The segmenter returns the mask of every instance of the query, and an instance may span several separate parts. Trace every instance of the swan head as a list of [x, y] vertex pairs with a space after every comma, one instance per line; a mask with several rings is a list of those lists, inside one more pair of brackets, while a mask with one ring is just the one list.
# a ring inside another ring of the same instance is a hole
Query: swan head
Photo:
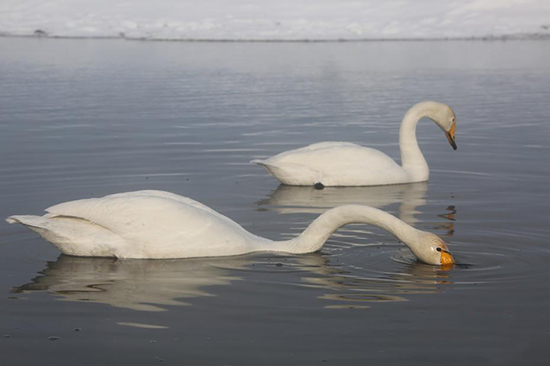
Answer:
[[456, 116], [454, 112], [448, 105], [441, 103], [432, 102], [434, 107], [428, 117], [434, 121], [445, 133], [448, 140], [453, 149], [457, 151], [457, 146], [455, 142]]
[[455, 263], [453, 258], [449, 251], [448, 247], [442, 239], [436, 235], [428, 232], [420, 232], [420, 235], [415, 239], [415, 243], [410, 243], [409, 247], [415, 256], [422, 262], [433, 265], [439, 265], [443, 266]]

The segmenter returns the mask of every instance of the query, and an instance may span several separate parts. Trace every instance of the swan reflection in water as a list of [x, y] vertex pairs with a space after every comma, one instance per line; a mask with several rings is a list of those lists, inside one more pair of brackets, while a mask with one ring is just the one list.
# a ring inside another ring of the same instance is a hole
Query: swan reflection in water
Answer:
[[413, 215], [420, 213], [415, 209], [426, 204], [426, 195], [428, 188], [428, 182], [419, 183], [363, 187], [327, 187], [321, 190], [310, 187], [279, 185], [268, 198], [256, 202], [260, 208], [284, 214], [295, 213], [308, 213], [321, 214], [331, 208], [348, 204], [357, 204], [366, 205], [377, 208], [382, 208], [395, 203], [400, 203], [397, 215], [400, 219], [411, 225], [419, 221]]
[[[326, 187], [321, 190], [310, 187], [280, 185], [266, 198], [256, 202], [260, 210], [272, 211], [282, 214], [291, 214], [302, 213], [321, 214], [334, 207], [349, 204], [357, 204], [366, 205], [377, 208], [383, 208], [399, 202], [399, 207], [395, 215], [408, 224], [413, 225], [421, 221], [414, 216], [420, 214], [419, 207], [426, 205], [426, 197], [428, 189], [428, 182], [421, 182], [417, 183], [393, 185], [360, 187]], [[441, 236], [453, 236], [456, 210], [454, 206], [448, 206], [444, 213], [437, 215], [447, 221], [433, 225], [433, 229], [445, 231]], [[351, 231], [350, 227], [338, 229], [340, 233]]]
[[65, 301], [91, 302], [140, 311], [166, 311], [168, 306], [191, 305], [186, 299], [213, 295], [208, 288], [212, 286], [226, 286], [242, 280], [245, 287], [247, 278], [257, 278], [257, 273], [264, 272], [277, 277], [277, 282], [321, 292], [311, 296], [321, 299], [320, 306], [327, 308], [367, 308], [366, 303], [396, 301], [407, 301], [405, 295], [415, 293], [436, 293], [442, 291], [441, 285], [449, 282], [445, 269], [415, 262], [412, 256], [398, 264], [401, 273], [388, 273], [388, 269], [371, 270], [370, 265], [380, 269], [375, 260], [381, 260], [387, 264], [392, 252], [364, 258], [365, 269], [333, 263], [332, 256], [320, 253], [301, 255], [284, 255], [270, 254], [215, 258], [172, 260], [118, 260], [106, 258], [86, 258], [61, 255], [56, 261], [48, 262], [46, 268], [28, 284], [12, 288], [11, 293], [27, 293], [37, 291], [45, 291]]
[[145, 311], [164, 311], [163, 305], [190, 305], [181, 299], [208, 296], [213, 296], [203, 289], [208, 286], [219, 285], [228, 285], [241, 278], [228, 275], [228, 268], [243, 268], [248, 261], [245, 257], [175, 260], [118, 260], [111, 258], [74, 257], [62, 255], [55, 261], [47, 263], [46, 268], [28, 284], [12, 288], [12, 293], [24, 293], [34, 291], [46, 291], [51, 294], [61, 296], [64, 301], [82, 301], [106, 304], [116, 307]]
[[368, 308], [367, 303], [395, 302], [408, 301], [406, 295], [415, 294], [433, 294], [443, 292], [443, 286], [452, 283], [449, 277], [450, 267], [437, 267], [406, 259], [401, 272], [371, 272], [360, 277], [347, 273], [337, 272], [321, 277], [305, 277], [301, 280], [309, 286], [333, 290], [318, 298], [339, 302], [326, 305], [325, 308]]

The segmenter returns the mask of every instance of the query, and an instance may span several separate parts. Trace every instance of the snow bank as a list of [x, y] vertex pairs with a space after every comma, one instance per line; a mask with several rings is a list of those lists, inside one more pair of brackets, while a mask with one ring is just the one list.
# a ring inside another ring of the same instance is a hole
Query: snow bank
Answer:
[[0, 34], [13, 35], [44, 35], [64, 37], [117, 37], [178, 40], [193, 39], [224, 40], [305, 40], [420, 38], [441, 38], [495, 36], [514, 34], [550, 34], [550, 0], [458, 0], [451, 2], [434, 0], [204, 0], [1, 0], [0, 5]]

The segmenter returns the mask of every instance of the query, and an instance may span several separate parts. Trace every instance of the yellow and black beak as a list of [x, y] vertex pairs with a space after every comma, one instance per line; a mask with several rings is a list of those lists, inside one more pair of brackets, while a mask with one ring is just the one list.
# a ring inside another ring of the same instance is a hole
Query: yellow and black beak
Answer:
[[447, 139], [455, 151], [456, 149], [457, 151], [457, 146], [455, 142], [455, 125], [454, 123], [448, 132], [446, 132]]
[[442, 266], [451, 265], [455, 263], [454, 260], [454, 259], [450, 253], [446, 250], [442, 250], [444, 251], [441, 251], [441, 257], [440, 262]]

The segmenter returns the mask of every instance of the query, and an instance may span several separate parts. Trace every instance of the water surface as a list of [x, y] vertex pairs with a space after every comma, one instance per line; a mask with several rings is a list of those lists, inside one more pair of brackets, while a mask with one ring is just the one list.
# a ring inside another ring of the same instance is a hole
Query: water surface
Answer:
[[[449, 271], [415, 262], [407, 248], [385, 232], [365, 225], [351, 225], [339, 230], [318, 253], [306, 255], [257, 254], [237, 257], [160, 261], [124, 261], [60, 256], [56, 249], [22, 226], [0, 224], [0, 363], [24, 365], [59, 362], [83, 365], [109, 364], [294, 365], [435, 364], [543, 365], [549, 357], [550, 325], [549, 167], [550, 111], [550, 42], [201, 43], [0, 38], [0, 218], [15, 214], [41, 214], [46, 207], [63, 201], [142, 189], [161, 189], [189, 196], [234, 219], [250, 231], [275, 240], [296, 236], [320, 213], [339, 204], [360, 203], [382, 208], [419, 228], [442, 235], [460, 264]], [[281, 186], [261, 168], [247, 162], [319, 141], [349, 141], [375, 147], [399, 159], [398, 134], [400, 120], [411, 104], [428, 99], [449, 103], [458, 115], [456, 152], [452, 150], [440, 129], [427, 119], [418, 125], [418, 138], [431, 170], [430, 182], [399, 186], [324, 189]]]

